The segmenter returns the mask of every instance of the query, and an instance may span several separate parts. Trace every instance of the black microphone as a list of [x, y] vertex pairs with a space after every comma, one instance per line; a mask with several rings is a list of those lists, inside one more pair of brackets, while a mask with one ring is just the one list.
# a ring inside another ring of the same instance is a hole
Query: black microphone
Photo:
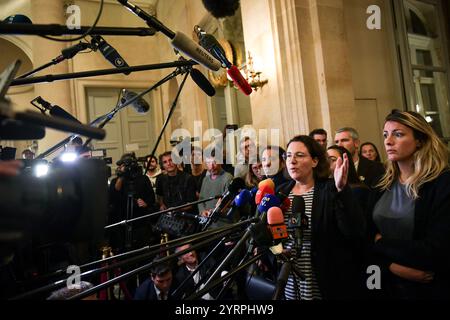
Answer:
[[[67, 120], [73, 121], [78, 123], [81, 124], [81, 122], [63, 109], [57, 105], [53, 105], [39, 96], [32, 100], [31, 103], [44, 113], [48, 110], [50, 115], [53, 116], [63, 118]], [[36, 102], [40, 104], [43, 108], [42, 109], [35, 105], [34, 102]]]
[[291, 210], [292, 214], [288, 221], [288, 228], [294, 231], [294, 245], [296, 249], [297, 255], [299, 257], [300, 253], [302, 242], [302, 231], [308, 228], [309, 222], [305, 212], [305, 202], [303, 197], [299, 196], [294, 196], [293, 198]]
[[[98, 35], [91, 35], [92, 39], [92, 44], [95, 48], [100, 50], [100, 51], [107, 60], [113, 65], [118, 68], [126, 67], [130, 67], [129, 66], [126, 62], [114, 48], [106, 42], [104, 38]], [[125, 72], [123, 73], [127, 75], [131, 73], [129, 72]]]
[[61, 51], [61, 55], [54, 59], [57, 63], [65, 59], [69, 59], [72, 58], [78, 53], [89, 48], [89, 49], [93, 49], [93, 45], [89, 43], [84, 42], [80, 42], [77, 44], [64, 49]]
[[194, 68], [192, 68], [190, 72], [190, 75], [192, 79], [207, 95], [211, 97], [215, 95], [216, 92], [214, 88], [204, 75], [198, 70]]
[[[138, 113], [142, 114], [147, 112], [150, 108], [149, 104], [141, 97], [135, 101], [131, 104], [132, 106], [136, 111]], [[134, 92], [123, 89], [123, 95], [121, 101], [122, 104], [124, 104], [128, 101], [135, 98], [138, 94]]]

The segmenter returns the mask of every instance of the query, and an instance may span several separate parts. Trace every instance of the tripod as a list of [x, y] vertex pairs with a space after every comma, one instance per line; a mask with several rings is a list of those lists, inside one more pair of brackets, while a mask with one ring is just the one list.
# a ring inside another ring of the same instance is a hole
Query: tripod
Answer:
[[[135, 190], [135, 186], [134, 181], [135, 180], [131, 179], [130, 180], [126, 179], [124, 182], [127, 189], [126, 214], [126, 220], [129, 220], [134, 218], [134, 206]], [[133, 229], [132, 224], [125, 224], [125, 240], [124, 244], [126, 250], [130, 250], [132, 246], [133, 238]]]

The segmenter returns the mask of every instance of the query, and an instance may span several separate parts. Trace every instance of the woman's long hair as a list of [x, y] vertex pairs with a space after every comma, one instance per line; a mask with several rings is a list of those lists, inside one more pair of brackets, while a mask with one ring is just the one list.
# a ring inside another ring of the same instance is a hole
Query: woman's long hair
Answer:
[[[414, 173], [405, 181], [406, 189], [408, 196], [417, 200], [420, 187], [424, 184], [437, 178], [443, 171], [448, 170], [448, 162], [449, 156], [447, 148], [434, 131], [430, 124], [418, 113], [411, 111], [402, 111], [394, 110], [386, 117], [385, 122], [392, 121], [400, 123], [412, 129], [414, 136], [420, 143], [419, 147], [414, 154]], [[383, 190], [389, 189], [392, 185], [400, 176], [400, 171], [397, 162], [387, 160], [387, 168], [385, 174], [377, 186]]]

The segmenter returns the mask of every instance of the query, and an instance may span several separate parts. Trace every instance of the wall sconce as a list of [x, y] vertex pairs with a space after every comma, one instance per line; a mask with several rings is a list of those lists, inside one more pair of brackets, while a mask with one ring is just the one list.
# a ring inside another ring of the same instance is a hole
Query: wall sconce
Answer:
[[253, 89], [256, 91], [260, 88], [262, 88], [265, 84], [269, 83], [267, 79], [261, 79], [261, 76], [262, 72], [260, 71], [256, 71], [254, 68], [253, 62], [253, 58], [249, 50], [248, 53], [247, 63], [243, 65], [240, 69], [241, 72], [244, 77]]

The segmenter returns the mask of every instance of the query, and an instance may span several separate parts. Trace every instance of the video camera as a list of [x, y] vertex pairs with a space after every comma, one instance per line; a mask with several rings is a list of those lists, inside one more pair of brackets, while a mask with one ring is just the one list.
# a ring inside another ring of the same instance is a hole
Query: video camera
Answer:
[[116, 173], [117, 177], [121, 177], [125, 179], [126, 180], [134, 180], [139, 177], [143, 175], [143, 170], [142, 166], [140, 166], [137, 159], [133, 155], [129, 154], [128, 154], [126, 155], [125, 155], [118, 161], [116, 163], [118, 166]]

